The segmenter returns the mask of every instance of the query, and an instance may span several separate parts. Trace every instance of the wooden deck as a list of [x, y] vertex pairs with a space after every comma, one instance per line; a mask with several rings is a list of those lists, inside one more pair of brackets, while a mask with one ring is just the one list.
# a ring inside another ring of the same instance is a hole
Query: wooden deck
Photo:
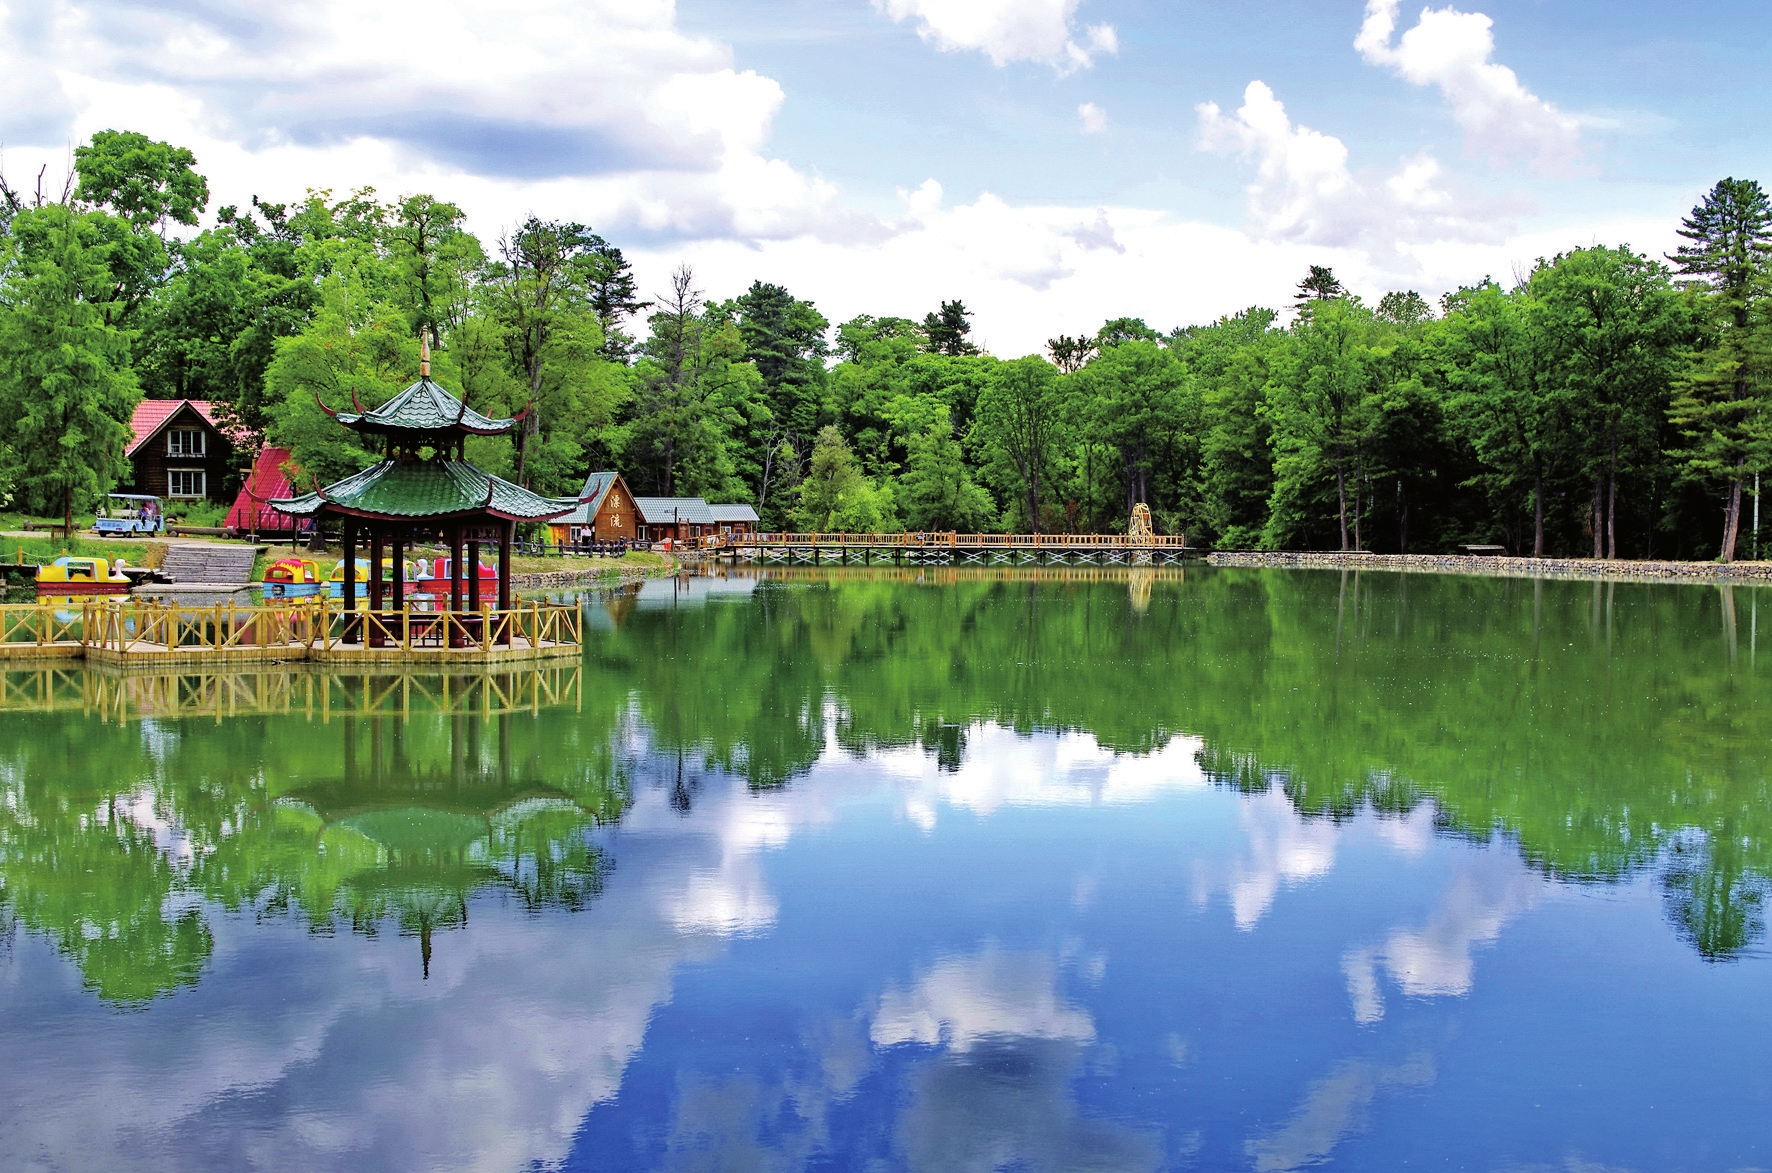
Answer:
[[477, 612], [433, 612], [404, 607], [400, 611], [345, 612], [337, 602], [323, 597], [249, 606], [224, 602], [207, 606], [138, 600], [94, 599], [71, 606], [40, 603], [0, 606], [0, 662], [84, 659], [94, 663], [137, 666], [244, 665], [314, 661], [322, 663], [467, 665], [549, 660], [580, 655], [583, 627], [577, 607], [543, 603], [523, 604], [504, 611], [486, 607]]

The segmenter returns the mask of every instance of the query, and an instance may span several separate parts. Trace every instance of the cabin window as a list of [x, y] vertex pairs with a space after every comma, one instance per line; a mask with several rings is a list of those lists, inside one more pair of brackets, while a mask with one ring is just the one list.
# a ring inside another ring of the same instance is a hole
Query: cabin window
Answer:
[[177, 457], [186, 457], [203, 456], [206, 452], [206, 436], [202, 429], [170, 429], [167, 434], [167, 455]]
[[206, 474], [204, 470], [177, 469], [168, 471], [168, 496], [175, 498], [201, 498], [206, 496]]

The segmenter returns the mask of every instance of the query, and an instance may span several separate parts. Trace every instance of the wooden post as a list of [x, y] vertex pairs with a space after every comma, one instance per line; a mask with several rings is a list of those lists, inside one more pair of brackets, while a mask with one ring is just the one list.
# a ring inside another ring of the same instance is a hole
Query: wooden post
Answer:
[[394, 537], [392, 542], [391, 567], [392, 581], [392, 606], [396, 611], [404, 605], [404, 561], [405, 543], [403, 535]]
[[450, 611], [460, 611], [462, 602], [462, 546], [460, 525], [456, 524], [450, 527], [449, 536], [450, 564]]
[[498, 573], [498, 606], [501, 611], [508, 611], [511, 607], [511, 568], [510, 559], [511, 545], [514, 535], [514, 522], [507, 520], [501, 523], [499, 562]]
[[350, 642], [352, 635], [351, 629], [356, 606], [356, 594], [355, 571], [357, 527], [354, 519], [346, 516], [342, 540], [343, 568], [342, 599], [344, 611], [343, 632], [346, 640]]
[[371, 526], [368, 588], [369, 609], [373, 612], [378, 612], [382, 609], [383, 597], [381, 574], [381, 567], [383, 559], [383, 534], [380, 528]]

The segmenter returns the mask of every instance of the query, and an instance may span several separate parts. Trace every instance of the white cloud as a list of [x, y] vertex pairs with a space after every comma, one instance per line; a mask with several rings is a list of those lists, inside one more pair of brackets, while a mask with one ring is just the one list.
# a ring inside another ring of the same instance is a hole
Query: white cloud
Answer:
[[1161, 749], [1145, 754], [1121, 754], [1102, 746], [1091, 734], [1072, 731], [1034, 739], [999, 725], [978, 723], [966, 728], [967, 754], [957, 770], [943, 770], [929, 755], [917, 749], [879, 752], [872, 758], [883, 772], [900, 781], [900, 807], [906, 818], [928, 831], [935, 827], [939, 810], [945, 806], [987, 816], [1005, 807], [1094, 806], [1150, 802], [1166, 793], [1202, 790], [1208, 785], [1196, 759], [1201, 743], [1195, 738], [1174, 737]]
[[1245, 1150], [1258, 1173], [1283, 1173], [1322, 1165], [1343, 1140], [1365, 1129], [1371, 1105], [1384, 1093], [1432, 1086], [1437, 1076], [1431, 1055], [1423, 1052], [1391, 1067], [1360, 1059], [1343, 1061], [1330, 1075], [1314, 1082], [1288, 1122], [1274, 1131], [1246, 1142]]
[[1106, 127], [1108, 121], [1106, 111], [1092, 102], [1085, 102], [1078, 107], [1078, 113], [1084, 132], [1090, 134], [1101, 133]]
[[570, 204], [573, 217], [655, 233], [760, 237], [823, 231], [847, 239], [881, 231], [874, 219], [838, 207], [835, 187], [765, 154], [784, 95], [777, 81], [733, 66], [728, 46], [681, 32], [671, 0], [524, 0], [491, 8], [458, 0], [361, 5], [347, 0], [310, 0], [246, 9], [188, 2], [145, 7], [112, 0], [52, 0], [31, 9], [1, 0], [0, 65], [31, 63], [33, 102], [0, 108], [0, 136], [17, 162], [21, 145], [60, 153], [98, 128], [126, 126], [193, 147], [223, 202], [241, 202], [254, 191], [281, 199], [314, 185], [342, 190], [369, 184], [390, 195], [429, 187], [508, 223], [533, 208]]
[[1480, 220], [1468, 213], [1445, 185], [1442, 165], [1427, 152], [1404, 161], [1394, 173], [1377, 177], [1358, 175], [1348, 167], [1348, 149], [1340, 139], [1292, 122], [1282, 103], [1266, 84], [1256, 79], [1246, 87], [1243, 104], [1232, 116], [1210, 101], [1198, 106], [1201, 147], [1214, 152], [1239, 155], [1255, 163], [1256, 178], [1247, 190], [1249, 212], [1263, 236], [1326, 245], [1361, 246], [1386, 256], [1408, 246], [1438, 240], [1496, 239], [1500, 235], [1492, 219]]
[[[1506, 923], [1536, 902], [1543, 893], [1542, 879], [1522, 868], [1509, 849], [1494, 847], [1461, 860], [1459, 872], [1426, 926], [1394, 929], [1381, 946], [1353, 949], [1344, 954], [1343, 968], [1356, 1021], [1366, 1026], [1382, 1020], [1385, 1011], [1381, 973], [1386, 973], [1405, 996], [1417, 998], [1463, 996], [1473, 988], [1476, 950], [1495, 941]], [[1425, 826], [1432, 821], [1426, 810], [1417, 816]]]
[[1092, 1042], [1096, 1036], [1092, 1020], [1084, 1009], [1063, 999], [1057, 988], [1057, 966], [1043, 954], [1008, 954], [989, 947], [973, 957], [945, 959], [935, 964], [910, 990], [887, 989], [882, 996], [870, 1030], [871, 1041], [882, 1048], [906, 1043], [944, 1045], [954, 1052], [968, 1052], [991, 1040], [1032, 1039]]
[[1416, 25], [1393, 43], [1400, 0], [1367, 0], [1365, 19], [1353, 45], [1368, 62], [1388, 66], [1414, 86], [1436, 85], [1452, 106], [1453, 115], [1465, 132], [1468, 150], [1500, 160], [1524, 156], [1551, 170], [1565, 170], [1577, 145], [1580, 122], [1526, 89], [1512, 69], [1492, 60], [1494, 51], [1493, 22], [1486, 14], [1461, 12], [1453, 8], [1423, 9]]
[[899, 22], [915, 18], [919, 35], [943, 51], [981, 51], [998, 67], [1017, 61], [1033, 61], [1049, 64], [1064, 74], [1092, 65], [1096, 55], [1118, 53], [1118, 37], [1112, 26], [1100, 23], [1082, 31], [1080, 44], [1073, 19], [1081, 0], [873, 0], [875, 8]]

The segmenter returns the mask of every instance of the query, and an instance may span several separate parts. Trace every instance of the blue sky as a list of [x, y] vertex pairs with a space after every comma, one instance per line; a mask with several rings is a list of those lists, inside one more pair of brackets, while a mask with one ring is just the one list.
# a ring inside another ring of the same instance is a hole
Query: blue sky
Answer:
[[1772, 10], [1742, 2], [1691, 5], [1475, 0], [1429, 9], [1395, 0], [1252, 0], [1239, 4], [1097, 0], [519, 0], [491, 9], [455, 0], [298, 0], [271, 8], [199, 0], [0, 0], [0, 71], [14, 79], [0, 114], [5, 167], [15, 183], [99, 127], [124, 126], [194, 147], [221, 203], [370, 184], [388, 196], [423, 189], [462, 203], [485, 238], [528, 212], [587, 221], [628, 249], [649, 286], [690, 262], [711, 296], [731, 296], [754, 278], [783, 282], [839, 319], [861, 312], [919, 314], [941, 297], [964, 297], [997, 353], [1025, 353], [1051, 334], [1131, 313], [1165, 327], [1285, 297], [1306, 263], [1331, 263], [1366, 296], [1404, 286], [1434, 293], [1491, 273], [1504, 278], [1546, 252], [1598, 241], [1665, 250], [1679, 215], [1720, 176], [1763, 176]]

